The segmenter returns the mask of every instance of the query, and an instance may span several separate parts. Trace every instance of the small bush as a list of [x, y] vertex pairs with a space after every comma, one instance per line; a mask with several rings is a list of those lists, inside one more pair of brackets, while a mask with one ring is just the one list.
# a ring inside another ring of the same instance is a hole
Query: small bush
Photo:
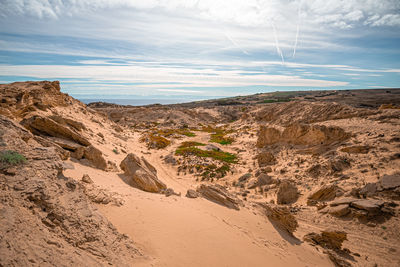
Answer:
[[155, 135], [151, 133], [143, 136], [139, 141], [146, 142], [147, 146], [147, 148], [152, 149], [161, 149], [167, 147], [169, 144], [170, 146], [171, 141], [161, 136]]
[[9, 150], [5, 150], [7, 151], [0, 151], [0, 162], [2, 166], [13, 166], [25, 163], [27, 161], [25, 157], [17, 152]]

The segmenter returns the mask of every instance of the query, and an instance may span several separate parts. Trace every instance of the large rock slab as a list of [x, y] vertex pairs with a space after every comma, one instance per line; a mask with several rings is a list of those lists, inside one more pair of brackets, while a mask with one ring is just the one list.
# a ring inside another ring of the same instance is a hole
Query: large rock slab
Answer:
[[24, 120], [20, 122], [24, 127], [31, 131], [32, 133], [40, 135], [45, 135], [55, 137], [62, 138], [73, 141], [85, 146], [89, 146], [90, 142], [84, 137], [80, 134], [61, 124], [49, 118], [44, 117], [36, 115]]
[[381, 178], [379, 182], [383, 190], [388, 190], [400, 187], [400, 173], [395, 173], [397, 174], [390, 175], [386, 175]]
[[380, 200], [366, 199], [362, 199], [353, 202], [352, 201], [350, 205], [355, 208], [365, 210], [369, 212], [370, 213], [375, 213], [379, 212], [381, 206], [382, 207], [384, 203], [385, 202]]
[[239, 208], [240, 200], [235, 197], [228, 192], [223, 186], [219, 185], [208, 185], [202, 184], [197, 188], [197, 192], [201, 194], [201, 196], [207, 199], [216, 203], [227, 207], [233, 209], [239, 210]]
[[337, 195], [339, 195], [342, 191], [338, 186], [334, 185], [327, 185], [320, 188], [314, 192], [308, 197], [308, 202], [306, 202], [310, 205], [316, 204], [319, 201], [329, 201], [335, 199]]
[[338, 217], [342, 217], [348, 215], [351, 211], [348, 204], [342, 204], [340, 205], [328, 207], [325, 208], [320, 211], [322, 213], [328, 213], [334, 216]]
[[290, 182], [288, 181], [283, 181], [279, 186], [277, 194], [277, 203], [280, 204], [290, 204], [296, 202], [298, 198], [298, 190], [296, 186]]
[[156, 193], [160, 193], [168, 187], [162, 182], [158, 178], [156, 169], [143, 157], [140, 158], [134, 154], [130, 152], [120, 164], [120, 168], [124, 171], [126, 175], [132, 178], [132, 181], [135, 186], [144, 191]]

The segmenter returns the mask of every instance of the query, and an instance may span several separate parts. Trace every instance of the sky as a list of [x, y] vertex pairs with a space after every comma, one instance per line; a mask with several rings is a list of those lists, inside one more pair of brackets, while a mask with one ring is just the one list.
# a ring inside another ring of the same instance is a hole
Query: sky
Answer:
[[80, 99], [158, 99], [191, 100], [242, 95], [273, 91], [318, 90], [400, 87], [400, 0], [394, 0], [224, 0], [16, 0], [0, 0], [0, 83], [30, 80], [61, 80], [62, 91]]

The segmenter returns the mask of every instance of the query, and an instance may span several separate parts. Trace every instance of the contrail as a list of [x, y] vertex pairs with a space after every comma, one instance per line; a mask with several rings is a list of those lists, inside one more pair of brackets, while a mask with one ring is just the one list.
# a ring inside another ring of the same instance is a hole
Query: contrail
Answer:
[[244, 54], [249, 55], [250, 55], [246, 50], [242, 49], [242, 47], [234, 40], [225, 32], [224, 31], [224, 35], [225, 35], [227, 39], [231, 41], [233, 45], [240, 49]]
[[282, 63], [283, 66], [285, 63], [284, 58], [281, 48], [280, 50], [279, 41], [278, 41], [275, 25], [273, 20], [271, 23], [272, 27], [275, 40], [275, 43], [278, 55], [282, 56], [281, 57]]
[[300, 16], [301, 2], [300, 2], [298, 10], [298, 11], [297, 28], [295, 42], [293, 52], [292, 58], [294, 58], [296, 53], [297, 43], [298, 45], [298, 39], [300, 28]]

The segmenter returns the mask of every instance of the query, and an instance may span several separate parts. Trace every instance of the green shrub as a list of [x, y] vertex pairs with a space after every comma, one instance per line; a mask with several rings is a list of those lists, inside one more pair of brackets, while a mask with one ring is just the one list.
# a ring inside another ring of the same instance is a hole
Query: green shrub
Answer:
[[205, 145], [203, 144], [190, 146], [185, 142], [186, 144], [181, 145], [176, 151], [176, 154], [185, 156], [186, 155], [194, 155], [198, 157], [207, 157], [211, 158], [228, 163], [236, 163], [237, 159], [236, 155], [226, 152], [214, 150], [209, 151], [200, 149], [197, 146]]
[[27, 161], [25, 157], [17, 152], [9, 150], [4, 150], [6, 151], [0, 151], [0, 161], [1, 165], [6, 166], [12, 166], [22, 164], [26, 162]]

